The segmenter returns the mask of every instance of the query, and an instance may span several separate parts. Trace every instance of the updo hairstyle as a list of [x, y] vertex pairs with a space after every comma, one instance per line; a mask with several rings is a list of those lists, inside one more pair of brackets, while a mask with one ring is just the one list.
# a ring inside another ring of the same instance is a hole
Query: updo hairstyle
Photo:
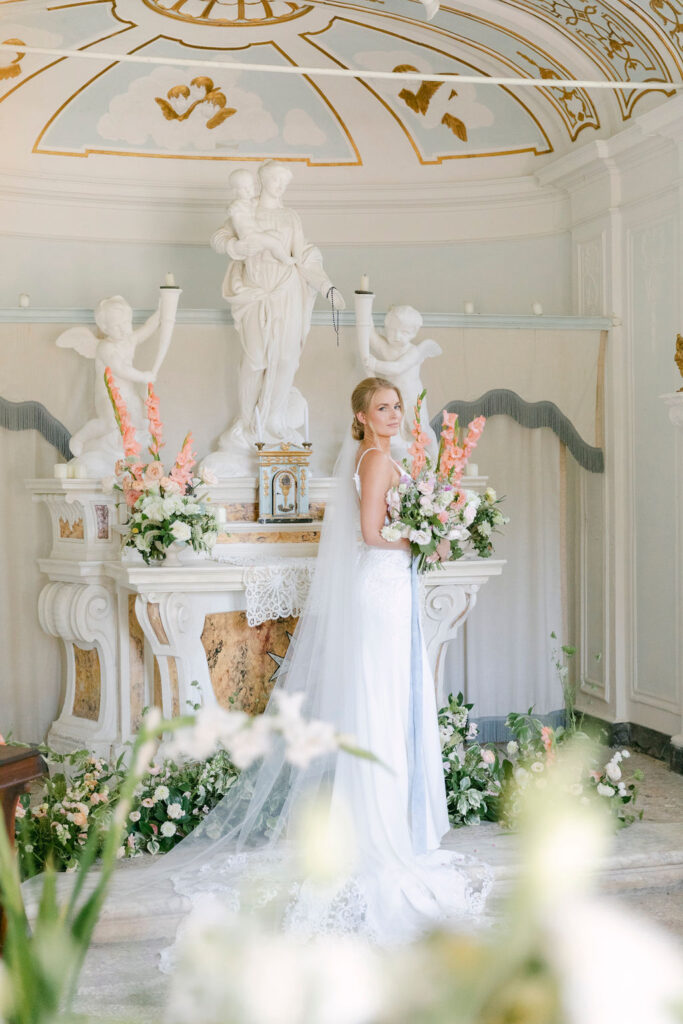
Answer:
[[383, 377], [368, 377], [361, 381], [355, 388], [351, 397], [351, 403], [353, 414], [353, 420], [351, 429], [352, 437], [359, 442], [365, 439], [365, 425], [356, 418], [358, 413], [367, 413], [373, 396], [378, 390], [391, 389], [396, 393], [403, 413], [403, 401], [401, 393], [397, 386]]

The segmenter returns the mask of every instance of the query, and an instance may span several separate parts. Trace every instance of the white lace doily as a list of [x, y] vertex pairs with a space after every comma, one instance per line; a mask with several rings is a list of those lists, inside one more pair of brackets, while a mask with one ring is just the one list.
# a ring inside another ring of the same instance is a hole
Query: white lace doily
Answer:
[[299, 615], [306, 602], [316, 564], [316, 557], [297, 557], [273, 559], [272, 555], [254, 556], [240, 556], [214, 550], [212, 558], [219, 562], [245, 566], [244, 580], [247, 621], [250, 626], [257, 626], [269, 620]]

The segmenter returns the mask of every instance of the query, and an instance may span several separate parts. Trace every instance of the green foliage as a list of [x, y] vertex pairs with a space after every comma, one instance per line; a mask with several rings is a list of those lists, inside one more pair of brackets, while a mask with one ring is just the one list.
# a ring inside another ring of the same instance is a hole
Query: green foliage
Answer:
[[464, 703], [463, 693], [459, 693], [455, 699], [450, 693], [447, 705], [439, 710], [439, 724], [449, 820], [453, 826], [467, 825], [479, 820], [498, 820], [498, 800], [501, 788], [499, 754], [491, 744], [483, 747], [473, 741], [467, 745], [465, 741], [474, 739], [478, 730], [475, 724], [468, 721], [473, 705]]

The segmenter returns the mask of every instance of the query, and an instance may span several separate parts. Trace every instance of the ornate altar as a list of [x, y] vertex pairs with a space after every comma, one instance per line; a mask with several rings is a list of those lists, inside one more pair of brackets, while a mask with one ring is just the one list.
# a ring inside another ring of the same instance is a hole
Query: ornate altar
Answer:
[[[121, 558], [116, 499], [90, 480], [37, 480], [27, 483], [36, 500], [46, 504], [52, 521], [52, 551], [38, 563], [47, 580], [38, 602], [41, 627], [64, 645], [66, 669], [63, 706], [48, 735], [49, 743], [62, 752], [83, 745], [106, 757], [119, 752], [136, 731], [144, 707], [155, 703], [170, 715], [187, 710], [187, 702], [243, 708], [254, 714], [263, 710], [289, 644], [314, 571], [323, 511], [334, 481], [317, 478], [308, 481], [310, 521], [257, 522], [257, 481], [253, 478], [237, 478], [213, 488], [212, 502], [226, 509], [226, 523], [209, 560], [191, 556], [185, 564], [148, 567], [131, 551]], [[501, 561], [475, 559], [453, 562], [423, 578], [423, 619], [426, 644], [438, 687], [443, 675], [445, 650], [473, 609], [480, 587], [503, 570]], [[467, 481], [471, 488], [485, 487], [484, 478]]]
[[259, 473], [259, 523], [311, 522], [312, 518], [309, 514], [309, 463], [312, 452], [312, 444], [305, 441], [301, 446], [285, 442], [274, 448], [265, 447], [262, 441], [256, 444], [258, 451]]

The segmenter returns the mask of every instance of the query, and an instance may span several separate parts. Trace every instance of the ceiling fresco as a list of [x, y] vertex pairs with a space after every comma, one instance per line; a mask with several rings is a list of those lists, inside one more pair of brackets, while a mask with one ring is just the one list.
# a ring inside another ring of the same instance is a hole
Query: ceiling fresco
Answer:
[[[443, 165], [456, 160], [526, 154], [535, 159], [619, 130], [638, 105], [664, 101], [683, 74], [683, 0], [480, 0], [444, 5], [431, 23], [418, 0], [310, 0], [89, 0], [40, 6], [28, 1], [0, 4], [0, 39], [13, 41], [0, 54], [0, 131], [14, 127], [32, 153], [84, 158], [97, 154], [174, 159], [241, 161], [276, 157], [318, 167], [361, 167], [374, 147], [388, 147], [414, 166]], [[662, 83], [658, 92], [591, 90], [569, 86], [527, 90], [430, 80], [430, 74], [443, 73]], [[310, 73], [284, 76], [229, 66], [240, 61], [280, 67], [356, 69], [357, 78], [333, 79]], [[72, 49], [110, 55], [101, 61], [25, 53], [26, 45]], [[363, 78], [366, 70], [411, 70], [423, 77], [411, 83]], [[221, 61], [222, 67], [182, 67], [174, 60]], [[120, 60], [132, 56], [156, 59], [148, 64]]]

